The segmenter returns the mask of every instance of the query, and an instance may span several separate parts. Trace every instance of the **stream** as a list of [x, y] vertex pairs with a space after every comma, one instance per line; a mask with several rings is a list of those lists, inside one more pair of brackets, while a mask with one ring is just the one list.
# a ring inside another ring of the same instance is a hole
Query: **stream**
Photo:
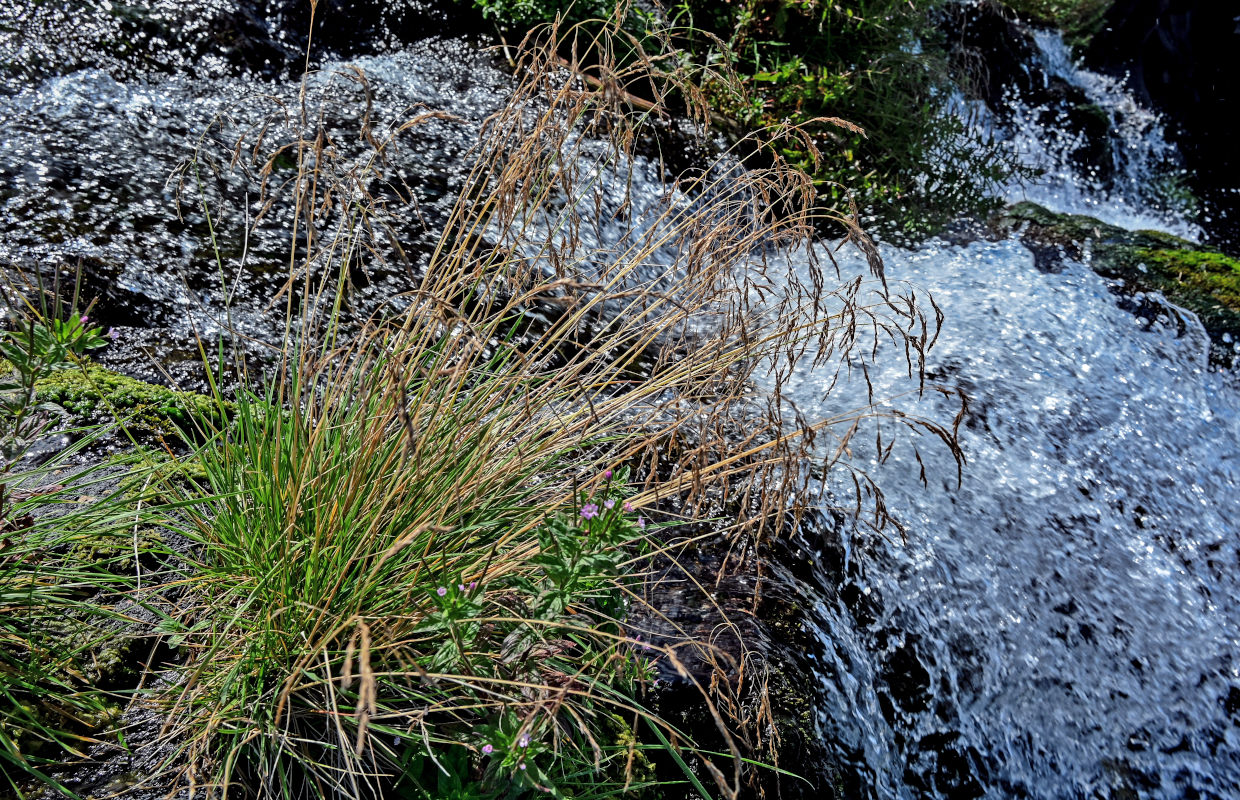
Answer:
[[[932, 240], [912, 250], [883, 246], [889, 279], [932, 293], [946, 318], [927, 363], [927, 380], [962, 389], [970, 398], [961, 433], [966, 463], [961, 482], [948, 452], [917, 441], [927, 480], [905, 434], [884, 459], [860, 436], [851, 461], [876, 479], [901, 530], [809, 528], [800, 537], [822, 556], [802, 599], [811, 620], [818, 723], [847, 798], [1230, 798], [1240, 792], [1240, 378], [1208, 365], [1209, 339], [1197, 319], [1155, 297], [1124, 298], [1084, 263], [1066, 260], [1059, 271], [1042, 271], [1020, 241], [969, 235]], [[147, 380], [195, 385], [194, 331], [209, 336], [226, 323], [260, 343], [278, 335], [284, 309], [276, 306], [287, 261], [287, 218], [277, 210], [241, 237], [262, 209], [258, 176], [226, 168], [234, 143], [298, 104], [299, 40], [280, 13], [216, 0], [194, 14], [163, 0], [114, 7], [105, 0], [70, 5], [86, 22], [50, 5], [0, 0], [0, 263], [46, 271], [81, 269], [87, 289], [102, 297], [96, 320], [121, 334], [101, 363]], [[368, 90], [377, 124], [397, 124], [419, 106], [446, 110], [459, 121], [432, 121], [401, 138], [387, 156], [406, 191], [391, 196], [388, 236], [354, 278], [359, 313], [410, 287], [464, 178], [463, 157], [484, 117], [504, 102], [509, 78], [466, 25], [417, 4], [392, 3], [407, 28], [438, 22], [448, 34], [411, 43], [393, 28], [396, 11], [357, 42], [338, 41], [308, 89], [308, 102], [340, 143], [341, 164], [367, 156], [357, 134]], [[1075, 170], [1043, 114], [1015, 99], [1012, 119], [992, 123], [1023, 157], [1048, 171], [1042, 183], [1009, 187], [1007, 195], [1131, 228], [1152, 227], [1197, 239], [1201, 230], [1146, 189], [1176, 161], [1156, 115], [1139, 107], [1118, 83], [1075, 66], [1056, 36], [1038, 34], [1043, 67], [1079, 87], [1117, 122], [1117, 164], [1105, 184]], [[867, 383], [846, 380], [823, 396], [828, 378], [805, 365], [781, 388], [805, 417], [828, 416], [865, 403]], [[949, 421], [956, 409], [932, 393], [911, 396], [902, 353], [868, 375], [874, 392], [902, 411]], [[665, 192], [653, 169], [641, 168], [630, 191], [654, 199]], [[821, 501], [833, 507], [852, 490], [828, 479]], [[845, 256], [842, 276], [868, 272], [861, 257]], [[352, 63], [366, 74], [367, 90], [349, 75]], [[142, 47], [116, 46], [137, 31]]]
[[[927, 362], [928, 379], [965, 390], [970, 400], [961, 435], [967, 462], [960, 485], [950, 456], [919, 441], [927, 484], [906, 435], [882, 464], [861, 436], [852, 460], [877, 480], [905, 537], [858, 532], [846, 538], [839, 598], [816, 604], [825, 704], [818, 718], [851, 778], [847, 797], [1226, 798], [1240, 793], [1240, 378], [1208, 368], [1209, 341], [1197, 318], [1155, 297], [1121, 301], [1115, 286], [1082, 263], [1066, 262], [1058, 272], [1039, 271], [1029, 250], [1014, 240], [964, 242], [934, 240], [913, 251], [885, 247], [888, 273], [932, 293], [946, 320]], [[1049, 170], [1045, 184], [1011, 188], [1008, 195], [1132, 228], [1155, 227], [1192, 237], [1200, 234], [1191, 223], [1149, 203], [1139, 190], [1172, 156], [1157, 117], [1139, 108], [1114, 82], [1072, 65], [1056, 36], [1040, 40], [1047, 61], [1082, 84], [1105, 110], [1126, 120], [1117, 178], [1107, 190], [1073, 173], [1066, 156], [1076, 144], [1038, 126], [1039, 110], [1016, 106], [1011, 142]], [[857, 380], [820, 395], [831, 376], [804, 369], [782, 388], [805, 417], [816, 418], [863, 404], [871, 387]], [[901, 350], [875, 362], [896, 367], [868, 373], [876, 397], [895, 397], [891, 407], [944, 420], [956, 409], [944, 402], [910, 400]], [[851, 487], [839, 484], [827, 496], [850, 497]], [[827, 552], [833, 534], [823, 532], [819, 545]], [[865, 264], [855, 258], [852, 274], [865, 274]]]

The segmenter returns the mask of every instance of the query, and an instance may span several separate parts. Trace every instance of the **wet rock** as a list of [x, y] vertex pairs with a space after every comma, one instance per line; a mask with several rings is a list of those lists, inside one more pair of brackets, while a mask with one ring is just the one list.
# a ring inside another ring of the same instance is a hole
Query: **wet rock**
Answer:
[[1013, 107], [1011, 100], [1015, 95], [1030, 107], [1039, 109], [1039, 123], [1049, 129], [1062, 128], [1078, 144], [1069, 155], [1078, 168], [1106, 184], [1113, 176], [1115, 160], [1112, 156], [1112, 121], [1109, 115], [1089, 99], [1084, 90], [1059, 76], [1048, 73], [1042, 66], [1031, 27], [1011, 10], [993, 2], [949, 4], [942, 12], [939, 26], [948, 40], [953, 66], [973, 95], [982, 100], [1003, 124], [1010, 123]]
[[[640, 629], [657, 631], [650, 639], [659, 645], [674, 645], [688, 637], [711, 644], [712, 650], [677, 647], [677, 657], [690, 677], [681, 674], [665, 659], [658, 662], [659, 684], [654, 690], [655, 709], [661, 716], [694, 735], [697, 746], [725, 753], [728, 747], [703, 701], [700, 686], [717, 689], [716, 703], [724, 718], [743, 722], [737, 742], [744, 756], [796, 774], [801, 781], [768, 769], [750, 770], [741, 797], [782, 797], [791, 800], [830, 800], [849, 779], [841, 775], [818, 723], [819, 665], [822, 658], [810, 614], [815, 600], [833, 595], [833, 588], [822, 573], [813, 545], [803, 537], [818, 526], [806, 526], [806, 530], [755, 549], [724, 535], [701, 541], [678, 553], [675, 566], [667, 564], [667, 581], [655, 581], [650, 603], [657, 613], [640, 612], [629, 621]], [[666, 778], [677, 779], [676, 765], [664, 763], [659, 766]], [[825, 520], [825, 536], [830, 539], [832, 520]], [[743, 673], [739, 670], [742, 654], [747, 662]], [[709, 598], [698, 586], [707, 587]]]
[[32, 275], [32, 271], [0, 260], [0, 269], [10, 273], [20, 273], [24, 283], [42, 285], [47, 292], [56, 287], [58, 298], [48, 298], [49, 303], [59, 301], [65, 309], [71, 306], [76, 295], [78, 309], [89, 309], [94, 323], [106, 329], [117, 326], [144, 328], [166, 327], [178, 314], [167, 298], [143, 290], [141, 286], [126, 281], [124, 265], [113, 260], [92, 256], [85, 256], [74, 259], [62, 254], [50, 258], [35, 268], [39, 274], [37, 278]]
[[250, 15], [267, 21], [268, 28], [275, 31], [282, 49], [302, 60], [312, 36], [315, 49], [319, 52], [347, 58], [387, 51], [434, 36], [451, 36], [486, 30], [481, 15], [471, 3], [428, 0], [321, 0], [313, 5], [302, 0], [251, 0], [239, 4]]
[[72, 0], [66, 3], [14, 3], [0, 9], [0, 72], [18, 85], [84, 69], [101, 69], [120, 79], [151, 72], [170, 72], [192, 69], [201, 74], [233, 72], [240, 70], [267, 72], [283, 67], [290, 54], [270, 26], [247, 5], [218, 0], [189, 4], [157, 0], [140, 0], [115, 4], [98, 0]]
[[1035, 66], [1037, 49], [1030, 32], [1015, 15], [994, 4], [973, 2], [949, 5], [943, 12], [939, 26], [947, 38], [954, 68], [965, 76], [973, 92], [993, 109], [1002, 109], [1005, 103], [1005, 94], [1010, 87], [1024, 95], [1034, 93], [1043, 77]]
[[960, 734], [954, 731], [930, 733], [919, 740], [916, 769], [906, 769], [905, 776], [908, 783], [936, 796], [952, 800], [971, 800], [987, 795], [986, 784], [989, 780], [989, 772], [981, 755], [975, 748], [962, 743]]
[[421, 0], [323, 0], [313, 5], [302, 0], [210, 0], [193, 5], [167, 0], [135, 0], [120, 4], [103, 0], [72, 0], [66, 3], [11, 3], [0, 6], [0, 73], [11, 87], [85, 69], [101, 69], [121, 81], [149, 73], [191, 72], [199, 76], [248, 74], [270, 78], [299, 74], [304, 67], [313, 24], [314, 58], [370, 54], [437, 35], [462, 33], [482, 28], [481, 16], [470, 3]]
[[1211, 361], [1226, 366], [1236, 361], [1233, 344], [1240, 333], [1240, 261], [1220, 252], [1165, 233], [1149, 230], [1130, 231], [1084, 215], [1059, 214], [1027, 201], [1007, 208], [989, 221], [992, 228], [999, 237], [1018, 232], [1022, 242], [1033, 251], [1037, 268], [1055, 272], [1065, 259], [1085, 260], [1102, 276], [1121, 281], [1121, 294], [1130, 299], [1141, 293], [1159, 292], [1173, 303], [1197, 314], [1213, 343]]
[[1213, 215], [1204, 221], [1213, 243], [1234, 254], [1240, 246], [1240, 196], [1234, 189], [1240, 182], [1240, 158], [1236, 152], [1232, 128], [1222, 120], [1235, 119], [1240, 112], [1240, 88], [1236, 81], [1235, 57], [1240, 40], [1240, 9], [1235, 4], [1204, 0], [1115, 0], [1083, 54], [1089, 67], [1123, 79], [1138, 99], [1170, 117], [1178, 130], [1172, 132], [1192, 174], [1192, 188], [1212, 207]]
[[922, 664], [917, 646], [916, 637], [912, 636], [895, 648], [883, 666], [883, 676], [891, 701], [905, 712], [912, 713], [923, 711], [929, 707], [931, 698], [930, 675]]

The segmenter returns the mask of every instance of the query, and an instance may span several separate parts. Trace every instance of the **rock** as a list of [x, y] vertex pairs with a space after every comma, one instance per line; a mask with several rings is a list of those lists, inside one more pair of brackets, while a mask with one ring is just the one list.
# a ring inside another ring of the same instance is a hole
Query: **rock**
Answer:
[[990, 220], [991, 229], [1002, 237], [1018, 231], [1022, 242], [1032, 251], [1039, 270], [1058, 271], [1064, 258], [1087, 261], [1099, 275], [1123, 281], [1123, 293], [1158, 292], [1175, 304], [1196, 313], [1213, 342], [1211, 362], [1230, 366], [1237, 358], [1232, 344], [1240, 334], [1240, 261], [1214, 249], [1204, 247], [1166, 233], [1150, 230], [1130, 231], [1084, 215], [1057, 214], [1029, 201], [1008, 207]]
[[1206, 224], [1212, 243], [1232, 252], [1240, 252], [1240, 195], [1234, 191], [1240, 183], [1240, 157], [1236, 153], [1231, 125], [1223, 122], [1240, 114], [1240, 87], [1237, 83], [1235, 60], [1240, 41], [1240, 6], [1213, 0], [1115, 0], [1083, 54], [1089, 67], [1125, 80], [1137, 100], [1161, 111], [1176, 125], [1173, 135], [1193, 176], [1193, 190], [1207, 202], [1213, 212]]
[[190, 4], [166, 0], [132, 0], [123, 4], [96, 0], [70, 0], [64, 3], [0, 4], [0, 55], [0, 73], [12, 88], [84, 69], [101, 69], [121, 81], [149, 73], [189, 72], [196, 75], [252, 74], [268, 78], [299, 74], [304, 66], [313, 10], [315, 59], [357, 56], [432, 37], [482, 30], [481, 14], [468, 2], [438, 2], [434, 0], [321, 0], [314, 4], [300, 0], [214, 0]]
[[[697, 747], [723, 753], [728, 747], [703, 701], [700, 687], [715, 687], [715, 702], [726, 721], [744, 720], [736, 740], [743, 756], [797, 775], [800, 780], [771, 769], [747, 769], [740, 797], [782, 797], [788, 800], [830, 800], [841, 795], [842, 776], [817, 717], [823, 706], [818, 665], [823, 658], [808, 597], [832, 597], [835, 586], [823, 573], [802, 533], [774, 539], [755, 549], [724, 535], [701, 539], [662, 565], [665, 580], [653, 582], [652, 608], [632, 607], [629, 623], [654, 635], [648, 637], [658, 646], [672, 646], [691, 679], [681, 676], [666, 659], [657, 661], [659, 680], [652, 697], [657, 714], [693, 736]], [[662, 775], [671, 781], [679, 778], [679, 768], [658, 751], [651, 753]], [[815, 522], [825, 541], [841, 535], [842, 517]], [[712, 759], [730, 780], [731, 768], [722, 757]], [[713, 652], [686, 642], [686, 636], [715, 648]], [[747, 660], [743, 674], [737, 670], [742, 655]], [[710, 787], [706, 769], [697, 771]], [[707, 587], [709, 598], [697, 587]]]
[[1043, 69], [1031, 28], [1009, 9], [992, 2], [950, 4], [942, 11], [939, 27], [947, 38], [953, 66], [974, 96], [984, 101], [1001, 123], [1012, 123], [1012, 96], [1016, 95], [1026, 106], [1039, 110], [1039, 122], [1048, 129], [1061, 128], [1078, 144], [1069, 155], [1075, 165], [1105, 186], [1112, 179], [1116, 161], [1112, 153], [1112, 120], [1107, 112], [1091, 101], [1083, 89]]
[[1014, 15], [991, 3], [975, 2], [948, 5], [943, 11], [938, 26], [946, 37], [954, 68], [967, 79], [974, 94], [985, 101], [990, 108], [999, 114], [1005, 106], [1005, 94], [1010, 87], [1024, 96], [1032, 94], [1041, 82], [1042, 75], [1035, 67], [1037, 49], [1030, 32]]

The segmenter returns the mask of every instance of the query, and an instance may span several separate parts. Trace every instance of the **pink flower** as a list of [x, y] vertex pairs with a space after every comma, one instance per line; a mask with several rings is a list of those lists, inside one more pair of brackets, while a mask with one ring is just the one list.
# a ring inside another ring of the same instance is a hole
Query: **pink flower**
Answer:
[[609, 510], [613, 509], [615, 505], [615, 500], [608, 500], [604, 502], [604, 507]]
[[599, 512], [599, 507], [595, 504], [591, 503], [583, 506], [580, 511], [580, 516], [584, 519], [589, 520], [597, 516]]
[[522, 734], [518, 741], [518, 746], [522, 748], [528, 747], [530, 742], [530, 738], [528, 734]]
[[482, 747], [482, 752], [485, 754], [491, 754], [494, 749], [492, 745], [488, 743]]
[[436, 589], [436, 594], [440, 597], [444, 597], [447, 593], [447, 589], [444, 587], [440, 587]]
[[632, 512], [634, 509], [632, 504], [630, 501], [626, 501], [622, 507], [624, 512]]
[[646, 523], [644, 517], [639, 517], [636, 522], [637, 526], [642, 529], [646, 528]]
[[608, 480], [612, 477], [613, 473], [611, 469], [607, 469], [602, 473], [602, 477], [606, 480]]
[[478, 585], [478, 583], [475, 579], [475, 581], [471, 581], [468, 586], [468, 590], [472, 591], [476, 589]]

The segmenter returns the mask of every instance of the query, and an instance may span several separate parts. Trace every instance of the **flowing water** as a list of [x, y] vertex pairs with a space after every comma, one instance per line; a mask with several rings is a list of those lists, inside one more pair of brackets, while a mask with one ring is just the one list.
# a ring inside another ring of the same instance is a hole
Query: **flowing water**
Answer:
[[[1240, 394], [1234, 376], [1207, 368], [1208, 340], [1196, 320], [1154, 298], [1126, 302], [1083, 263], [1052, 274], [1037, 270], [1029, 252], [1014, 239], [955, 244], [935, 240], [913, 251], [886, 248], [889, 276], [932, 292], [946, 316], [927, 376], [970, 395], [961, 435], [968, 462], [959, 487], [951, 457], [922, 440], [925, 486], [907, 434], [880, 467], [859, 443], [852, 458], [877, 478], [905, 535], [806, 530], [804, 540], [821, 551], [820, 592], [802, 598], [817, 626], [816, 678], [821, 688], [820, 728], [834, 750], [846, 794], [869, 797], [1240, 797]], [[114, 12], [109, 4], [83, 3], [79, 11], [101, 25], [76, 25], [49, 5], [0, 8], [0, 60], [10, 80], [0, 99], [0, 260], [45, 269], [82, 263], [92, 286], [107, 296], [99, 321], [121, 329], [124, 345], [105, 357], [135, 373], [156, 375], [147, 358], [193, 360], [188, 333], [223, 324], [222, 297], [234, 298], [232, 324], [259, 340], [277, 335], [281, 315], [266, 306], [278, 296], [288, 251], [278, 210], [248, 238], [238, 235], [262, 210], [253, 176], [226, 169], [233, 141], [299, 104], [298, 85], [281, 65], [297, 45], [273, 34], [250, 54], [211, 57], [213, 27], [175, 16], [176, 5], [146, 4], [149, 19]], [[366, 156], [356, 133], [365, 99], [346, 62], [365, 70], [378, 122], [395, 123], [421, 103], [462, 117], [417, 128], [390, 152], [390, 167], [408, 190], [391, 193], [389, 228], [416, 269], [462, 178], [462, 158], [483, 116], [503, 101], [507, 78], [468, 38], [405, 44], [386, 39], [350, 61], [329, 61], [308, 94], [310, 108], [322, 108], [345, 161]], [[1104, 188], [1070, 172], [1035, 113], [1017, 114], [1011, 140], [1053, 173], [1046, 185], [1018, 190], [1062, 211], [1087, 211], [1117, 224], [1195, 233], [1141, 194], [1140, 185], [1169, 157], [1156, 123], [1114, 86], [1063, 61], [1062, 45], [1043, 39], [1046, 60], [1119, 120], [1123, 179]], [[845, 382], [824, 398], [826, 378], [806, 366], [783, 390], [808, 417], [862, 404], [866, 386]], [[387, 243], [355, 275], [362, 309], [405, 287], [412, 270]], [[941, 400], [915, 400], [902, 368], [869, 373], [877, 394], [904, 394], [893, 406], [949, 422], [956, 409]], [[210, 6], [252, 39], [279, 26], [222, 2]], [[654, 197], [664, 192], [653, 173], [642, 172], [632, 191]], [[113, 46], [137, 29], [152, 43], [135, 54]], [[845, 486], [824, 493], [827, 504], [848, 494]], [[201, 140], [198, 170], [184, 168]], [[601, 240], [623, 236], [602, 226]]]
[[[1009, 87], [1007, 108], [1011, 118], [998, 134], [1025, 164], [1043, 171], [1037, 181], [1008, 187], [1006, 194], [1008, 201], [1030, 200], [1064, 213], [1085, 214], [1122, 227], [1163, 230], [1196, 241], [1203, 235], [1200, 227], [1185, 219], [1185, 200], [1176, 194], [1186, 183], [1179, 153], [1167, 138], [1164, 122], [1157, 113], [1138, 104], [1119, 80], [1084, 69], [1073, 60], [1070, 49], [1056, 32], [1040, 31], [1033, 34], [1037, 54], [1036, 73], [1046, 82], [1057, 80], [1079, 90], [1094, 112], [1105, 116], [1110, 129], [1101, 164], [1084, 167], [1073, 162], [1072, 154], [1098, 145], [1066, 117], [1065, 109], [1027, 103]], [[990, 117], [982, 107], [975, 112], [983, 119]]]
[[[927, 486], [906, 436], [881, 468], [859, 447], [854, 457], [876, 477], [907, 537], [907, 544], [854, 534], [839, 602], [819, 604], [827, 698], [821, 721], [873, 797], [1230, 797], [1240, 791], [1240, 498], [1240, 397], [1234, 377], [1207, 370], [1207, 337], [1193, 319], [1182, 334], [1169, 318], [1146, 327], [1082, 264], [1052, 275], [1037, 271], [1029, 252], [1011, 240], [888, 252], [890, 272], [931, 290], [947, 318], [928, 364], [931, 379], [966, 389], [971, 401], [961, 436], [968, 461], [959, 487], [951, 457], [920, 441]], [[844, 385], [822, 399], [823, 378], [808, 370], [783, 389], [810, 418], [864, 402], [867, 386]], [[879, 397], [908, 391], [904, 369], [869, 373]], [[952, 406], [899, 399], [892, 406], [949, 420]]]
[[[840, 544], [833, 529], [818, 535], [824, 582], [839, 591], [814, 606], [823, 652], [817, 656], [825, 698], [819, 721], [843, 764], [848, 794], [869, 797], [1224, 798], [1240, 794], [1240, 378], [1208, 368], [1209, 339], [1197, 319], [1155, 297], [1128, 300], [1081, 262], [1054, 273], [1039, 272], [1029, 251], [1012, 239], [961, 244], [932, 241], [913, 251], [886, 248], [889, 275], [932, 292], [946, 319], [927, 366], [928, 379], [965, 390], [971, 400], [961, 430], [967, 464], [960, 484], [950, 454], [888, 424], [883, 441], [900, 440], [883, 464], [858, 436], [852, 459], [881, 485], [904, 536], [854, 532]], [[1071, 65], [1058, 39], [1042, 38], [1042, 53], [1119, 121], [1117, 179], [1105, 189], [1066, 164], [1074, 145], [1039, 126], [1037, 109], [1016, 108], [1012, 144], [1049, 171], [1044, 185], [1013, 188], [1014, 199], [1032, 198], [1057, 210], [1091, 214], [1127, 228], [1158, 227], [1192, 237], [1196, 229], [1148, 202], [1138, 188], [1174, 161], [1156, 117], [1137, 107], [1114, 83]], [[803, 369], [782, 390], [806, 417], [817, 418], [864, 404], [871, 389], [901, 411], [949, 421], [956, 409], [936, 394], [910, 398], [902, 348], [890, 348], [864, 381], [847, 382], [822, 395], [832, 376]], [[827, 498], [849, 497], [848, 484], [828, 488]], [[866, 273], [858, 258], [851, 273]]]
[[[14, 77], [0, 96], [0, 262], [49, 277], [57, 271], [71, 284], [80, 268], [85, 295], [102, 298], [94, 314], [97, 324], [116, 327], [122, 344], [103, 353], [104, 363], [158, 382], [168, 369], [177, 380], [194, 382], [199, 355], [192, 344], [195, 333], [210, 338], [226, 324], [257, 343], [279, 343], [286, 308], [282, 301], [290, 256], [292, 156], [276, 160], [268, 177], [263, 166], [276, 149], [323, 130], [331, 147], [318, 166], [329, 178], [359, 174], [375, 153], [361, 135], [366, 122], [377, 139], [392, 138], [384, 154], [394, 168], [363, 187], [383, 204], [372, 218], [371, 250], [350, 270], [358, 316], [410, 286], [412, 272], [427, 258], [467, 166], [462, 156], [476, 139], [478, 123], [503, 103], [509, 79], [472, 38], [430, 39], [397, 49], [372, 45], [348, 60], [326, 55], [301, 95], [301, 83], [280, 66], [294, 61], [279, 15], [257, 18], [253, 8], [222, 1], [191, 15], [178, 4], [152, 0], [117, 13], [109, 3], [81, 3], [80, 18], [62, 10], [0, 6], [0, 68]], [[261, 66], [222, 59], [203, 21], [215, 14], [215, 22], [243, 19], [260, 42], [249, 45], [264, 56]], [[424, 110], [448, 110], [455, 120], [431, 120], [397, 136], [388, 132]], [[152, 38], [150, 59], [108, 46], [124, 37]], [[296, 251], [305, 253], [304, 230]]]

